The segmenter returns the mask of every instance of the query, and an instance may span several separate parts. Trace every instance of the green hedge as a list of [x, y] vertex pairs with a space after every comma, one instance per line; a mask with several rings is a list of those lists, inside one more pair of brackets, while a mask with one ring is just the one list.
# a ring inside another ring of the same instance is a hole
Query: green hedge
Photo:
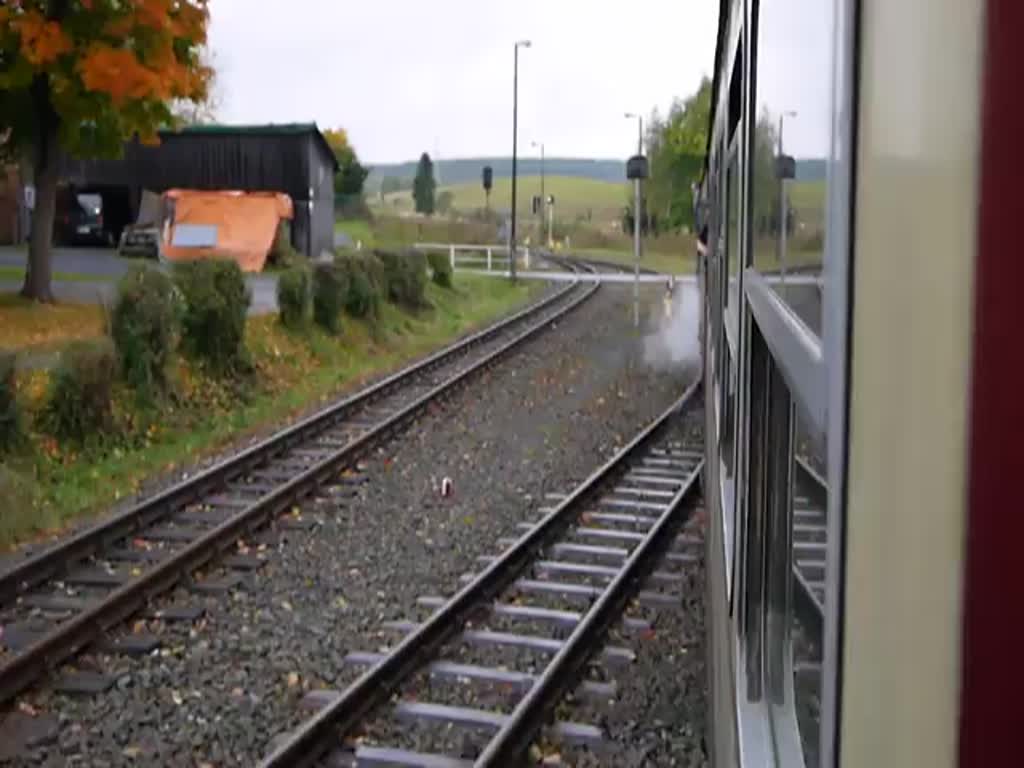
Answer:
[[249, 360], [245, 344], [246, 318], [251, 299], [242, 271], [236, 262], [229, 260], [215, 260], [211, 259], [185, 263], [176, 267], [175, 280], [184, 298], [185, 310], [183, 318], [183, 344], [187, 353], [206, 362], [215, 371], [224, 373], [247, 369]]
[[430, 268], [431, 268], [433, 281], [438, 285], [445, 288], [452, 288], [453, 284], [453, 271], [449, 255], [444, 253], [436, 252], [431, 252], [427, 257]]
[[43, 425], [59, 439], [82, 444], [100, 439], [112, 427], [112, 392], [117, 370], [117, 358], [113, 343], [108, 339], [73, 342], [65, 348], [51, 377], [47, 401], [42, 414]]
[[15, 383], [15, 369], [16, 355], [13, 351], [5, 350], [0, 350], [0, 454], [6, 453], [16, 447], [22, 439], [22, 424]]
[[347, 292], [345, 300], [345, 312], [354, 318], [377, 318], [383, 296], [382, 286], [383, 280], [383, 266], [376, 257], [369, 255], [344, 255], [337, 258], [335, 263], [347, 276]]
[[120, 281], [117, 299], [111, 314], [111, 334], [116, 345], [122, 374], [127, 383], [146, 397], [166, 389], [168, 365], [173, 356], [181, 322], [181, 301], [170, 278], [160, 270], [140, 265], [131, 269]]
[[341, 332], [341, 314], [346, 304], [348, 289], [348, 277], [345, 271], [335, 264], [318, 264], [314, 270], [313, 281], [313, 313], [314, 321], [330, 333], [337, 334]]
[[277, 285], [277, 296], [280, 320], [284, 326], [294, 329], [301, 329], [307, 325], [312, 309], [312, 278], [309, 270], [304, 267], [294, 267], [289, 269], [279, 277]]
[[386, 294], [389, 300], [407, 308], [416, 309], [426, 305], [425, 293], [427, 280], [426, 257], [420, 251], [408, 250], [400, 253], [388, 251], [374, 251], [383, 265], [383, 271], [387, 287]]

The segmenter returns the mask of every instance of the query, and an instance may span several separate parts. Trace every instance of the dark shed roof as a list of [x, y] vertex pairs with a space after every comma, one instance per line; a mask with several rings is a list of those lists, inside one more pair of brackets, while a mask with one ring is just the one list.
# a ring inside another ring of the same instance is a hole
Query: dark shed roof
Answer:
[[118, 159], [78, 159], [67, 157], [62, 162], [62, 177], [81, 185], [120, 185], [161, 191], [171, 188], [265, 190], [286, 192], [296, 200], [310, 199], [310, 189], [318, 189], [324, 176], [338, 171], [338, 164], [329, 146], [314, 123], [273, 125], [198, 125], [175, 131], [160, 131], [160, 145], [147, 147], [136, 140], [125, 143], [123, 156]]

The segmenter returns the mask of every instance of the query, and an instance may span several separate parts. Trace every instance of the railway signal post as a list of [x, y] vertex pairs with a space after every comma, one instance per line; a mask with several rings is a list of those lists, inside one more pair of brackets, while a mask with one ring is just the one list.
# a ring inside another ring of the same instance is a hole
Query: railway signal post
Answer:
[[643, 179], [648, 177], [648, 169], [647, 160], [643, 155], [643, 119], [641, 115], [630, 113], [625, 113], [626, 119], [638, 118], [638, 145], [637, 154], [627, 161], [627, 178], [634, 181], [634, 212], [633, 219], [634, 241], [635, 270], [634, 293], [634, 326], [639, 329], [639, 281], [641, 250], [641, 214], [642, 194], [641, 183]]
[[643, 179], [648, 177], [648, 162], [645, 156], [639, 154], [630, 158], [627, 162], [627, 178], [633, 181], [635, 194], [633, 222], [635, 266], [634, 297], [634, 325], [639, 329], [639, 280], [641, 249], [641, 211], [642, 197], [641, 184]]

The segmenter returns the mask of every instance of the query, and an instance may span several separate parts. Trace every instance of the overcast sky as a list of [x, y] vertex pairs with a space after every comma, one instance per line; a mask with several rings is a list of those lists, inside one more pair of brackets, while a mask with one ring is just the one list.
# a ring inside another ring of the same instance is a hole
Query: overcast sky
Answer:
[[530, 38], [534, 47], [519, 52], [519, 152], [529, 153], [531, 140], [544, 141], [548, 156], [623, 158], [635, 148], [636, 123], [623, 118], [624, 111], [648, 112], [694, 92], [702, 76], [713, 72], [718, 0], [511, 0], [259, 0], [211, 0], [210, 40], [219, 74], [220, 121], [230, 123], [315, 121], [322, 127], [344, 126], [364, 163], [412, 160], [425, 150], [444, 158], [511, 154], [513, 42]]

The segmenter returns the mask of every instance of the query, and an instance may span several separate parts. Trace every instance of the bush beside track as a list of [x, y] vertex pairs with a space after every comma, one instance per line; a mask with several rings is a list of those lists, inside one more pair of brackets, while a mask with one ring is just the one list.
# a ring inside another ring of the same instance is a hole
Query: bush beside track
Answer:
[[[456, 291], [429, 284], [424, 262], [421, 277], [400, 264], [388, 271], [380, 258], [363, 255], [339, 258], [329, 270], [336, 279], [330, 312], [338, 321], [333, 332], [298, 320], [305, 290], [314, 291], [312, 280], [299, 287], [298, 303], [282, 301], [282, 316], [245, 317], [248, 296], [226, 266], [198, 267], [218, 274], [200, 276], [191, 268], [175, 275], [175, 286], [161, 284], [160, 279], [130, 273], [107, 326], [118, 344], [105, 342], [110, 358], [99, 355], [100, 340], [62, 352], [55, 371], [19, 371], [14, 378], [15, 398], [2, 399], [11, 389], [0, 382], [4, 438], [0, 443], [0, 461], [5, 473], [20, 476], [20, 485], [34, 490], [28, 504], [0, 501], [0, 548], [39, 535], [52, 533], [78, 518], [137, 492], [148, 475], [172, 472], [229, 442], [358, 386], [369, 376], [392, 369], [525, 302], [540, 285], [514, 287], [488, 278], [461, 278]], [[78, 391], [89, 403], [88, 424], [72, 419], [60, 404]], [[161, 301], [173, 292], [176, 310], [169, 310]], [[91, 374], [110, 372], [106, 380]]]

